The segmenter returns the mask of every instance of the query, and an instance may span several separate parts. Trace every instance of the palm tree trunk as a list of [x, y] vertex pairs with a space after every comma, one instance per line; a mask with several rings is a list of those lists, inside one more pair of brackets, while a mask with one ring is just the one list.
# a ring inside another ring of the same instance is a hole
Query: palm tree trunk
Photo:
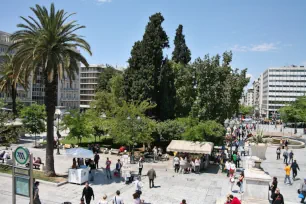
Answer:
[[15, 87], [14, 86], [13, 84], [12, 87], [12, 91], [11, 89], [12, 94], [11, 98], [12, 96], [12, 109], [14, 116], [14, 118], [17, 117], [17, 112], [16, 103], [17, 91]]
[[47, 135], [46, 156], [46, 163], [45, 174], [48, 176], [54, 176], [56, 175], [54, 165], [54, 119], [55, 109], [57, 98], [57, 75], [55, 76], [53, 81], [49, 83], [46, 75], [45, 73], [44, 81], [45, 79], [44, 85], [45, 83], [45, 103], [47, 115]]

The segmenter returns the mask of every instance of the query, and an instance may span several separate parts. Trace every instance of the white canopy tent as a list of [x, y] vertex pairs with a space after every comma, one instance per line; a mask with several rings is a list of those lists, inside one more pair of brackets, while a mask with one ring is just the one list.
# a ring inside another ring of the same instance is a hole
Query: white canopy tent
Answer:
[[167, 150], [167, 151], [178, 152], [189, 153], [208, 154], [210, 155], [213, 149], [214, 145], [212, 142], [196, 142], [181, 140], [172, 140], [170, 144], [168, 145]]
[[93, 152], [91, 150], [87, 150], [83, 148], [73, 148], [71, 149], [67, 149], [66, 152], [66, 156], [68, 156], [76, 158], [93, 158], [94, 156]]

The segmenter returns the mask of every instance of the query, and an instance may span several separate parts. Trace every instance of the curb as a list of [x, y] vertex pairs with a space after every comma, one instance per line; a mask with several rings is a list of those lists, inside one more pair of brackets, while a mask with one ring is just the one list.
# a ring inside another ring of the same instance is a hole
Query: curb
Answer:
[[[35, 180], [38, 181], [43, 184], [57, 187], [61, 186], [68, 183], [68, 181], [66, 181], [58, 183], [51, 182], [38, 179]], [[13, 176], [10, 174], [0, 173], [0, 177], [5, 177], [10, 178]]]

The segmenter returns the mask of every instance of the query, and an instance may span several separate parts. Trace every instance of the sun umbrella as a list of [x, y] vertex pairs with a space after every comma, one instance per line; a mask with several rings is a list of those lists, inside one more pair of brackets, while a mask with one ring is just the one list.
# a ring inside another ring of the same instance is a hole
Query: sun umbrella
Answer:
[[71, 157], [80, 158], [93, 158], [94, 156], [93, 152], [91, 150], [87, 150], [83, 148], [74, 148], [70, 149], [67, 149], [66, 151], [66, 155]]

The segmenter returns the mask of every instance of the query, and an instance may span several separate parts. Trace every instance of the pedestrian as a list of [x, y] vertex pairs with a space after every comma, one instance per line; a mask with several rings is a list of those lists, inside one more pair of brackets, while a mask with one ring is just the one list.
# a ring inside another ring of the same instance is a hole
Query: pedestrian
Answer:
[[180, 162], [178, 157], [176, 154], [175, 157], [173, 159], [173, 164], [175, 169], [175, 173], [178, 173], [179, 171], [180, 166]]
[[276, 189], [278, 184], [277, 177], [273, 177], [273, 180], [271, 186], [269, 188], [271, 192], [271, 197], [273, 200], [274, 193], [275, 195], [275, 191]]
[[[241, 204], [241, 202], [238, 198], [233, 196], [234, 195], [230, 195], [230, 202], [231, 200], [230, 204]], [[274, 204], [274, 203], [273, 202], [273, 204]]]
[[292, 185], [290, 178], [290, 173], [291, 169], [289, 165], [288, 164], [287, 162], [286, 165], [284, 169], [286, 173], [284, 181], [285, 185], [288, 178], [289, 181], [289, 184]]
[[235, 182], [235, 178], [234, 175], [230, 175], [229, 180], [231, 189], [230, 187], [230, 191], [232, 192], [233, 191], [233, 187]]
[[102, 199], [97, 203], [99, 204], [108, 204], [107, 197], [107, 195], [104, 195]]
[[229, 172], [231, 163], [229, 162], [231, 161], [226, 161], [225, 166], [226, 167], [224, 167], [227, 174], [227, 177], [229, 177]]
[[240, 187], [239, 193], [243, 193], [243, 189], [244, 177], [244, 172], [242, 171], [240, 175], [238, 183], [239, 182], [240, 183], [239, 187]]
[[156, 162], [157, 157], [157, 153], [158, 151], [156, 146], [154, 146], [153, 150], [153, 154], [154, 162]]
[[181, 203], [182, 204], [187, 204], [185, 199], [183, 199]]
[[237, 168], [240, 168], [240, 165], [241, 157], [238, 151], [237, 154]]
[[295, 178], [297, 175], [297, 169], [300, 171], [299, 165], [297, 163], [295, 159], [291, 165], [291, 167], [293, 174], [293, 180], [295, 180]]
[[292, 163], [293, 162], [293, 158], [294, 154], [292, 150], [291, 150], [289, 154], [289, 164], [291, 162]]
[[232, 156], [232, 158], [236, 168], [237, 168], [237, 155], [235, 151]]
[[38, 188], [40, 183], [37, 181], [34, 183], [33, 195], [34, 193], [33, 203], [36, 204], [41, 204], [39, 196], [39, 188]]
[[289, 142], [287, 138], [285, 141], [285, 147], [288, 147]]
[[277, 160], [281, 159], [280, 158], [281, 150], [279, 146], [276, 151], [277, 156]]
[[143, 175], [142, 174], [143, 165], [144, 161], [142, 157], [139, 159], [138, 165], [139, 171], [139, 176]]
[[80, 204], [85, 204], [84, 199], [85, 198], [81, 198], [80, 200]]
[[276, 188], [275, 193], [273, 197], [272, 204], [284, 204], [284, 200], [283, 196], [280, 192], [280, 189], [278, 188]]
[[235, 164], [232, 163], [230, 166], [229, 174], [231, 178], [231, 176], [234, 176], [234, 174], [236, 171]]
[[90, 204], [91, 200], [92, 197], [94, 201], [94, 193], [92, 188], [90, 187], [88, 182], [85, 182], [85, 186], [82, 193], [82, 198], [86, 197], [85, 198], [86, 204]]
[[195, 159], [194, 165], [195, 163], [195, 173], [199, 174], [200, 168], [200, 161], [198, 157]]
[[113, 204], [124, 204], [124, 203], [121, 197], [120, 196], [120, 191], [118, 190], [117, 189], [115, 197], [113, 199]]
[[99, 154], [97, 153], [99, 152], [96, 152], [94, 158], [94, 162], [97, 170], [99, 168], [98, 165], [100, 158]]
[[154, 187], [154, 180], [156, 177], [156, 173], [154, 169], [152, 167], [147, 173], [147, 175], [149, 179], [149, 186], [150, 188]]
[[106, 165], [106, 172], [107, 178], [112, 179], [110, 168], [111, 162], [109, 159], [110, 158], [107, 158]]
[[283, 153], [284, 161], [284, 163], [287, 163], [288, 157], [288, 151], [286, 149]]
[[90, 177], [90, 181], [94, 181], [95, 172], [96, 168], [96, 165], [94, 161], [90, 160], [90, 165], [89, 163], [90, 171], [89, 170]]
[[304, 182], [302, 183], [300, 187], [299, 192], [301, 194], [304, 196], [301, 200], [301, 203], [305, 203], [304, 202], [306, 195], [306, 178], [304, 178]]
[[143, 185], [139, 178], [137, 177], [136, 177], [134, 182], [133, 182], [135, 185], [135, 191], [138, 195], [139, 193], [139, 198], [142, 193], [142, 189]]

